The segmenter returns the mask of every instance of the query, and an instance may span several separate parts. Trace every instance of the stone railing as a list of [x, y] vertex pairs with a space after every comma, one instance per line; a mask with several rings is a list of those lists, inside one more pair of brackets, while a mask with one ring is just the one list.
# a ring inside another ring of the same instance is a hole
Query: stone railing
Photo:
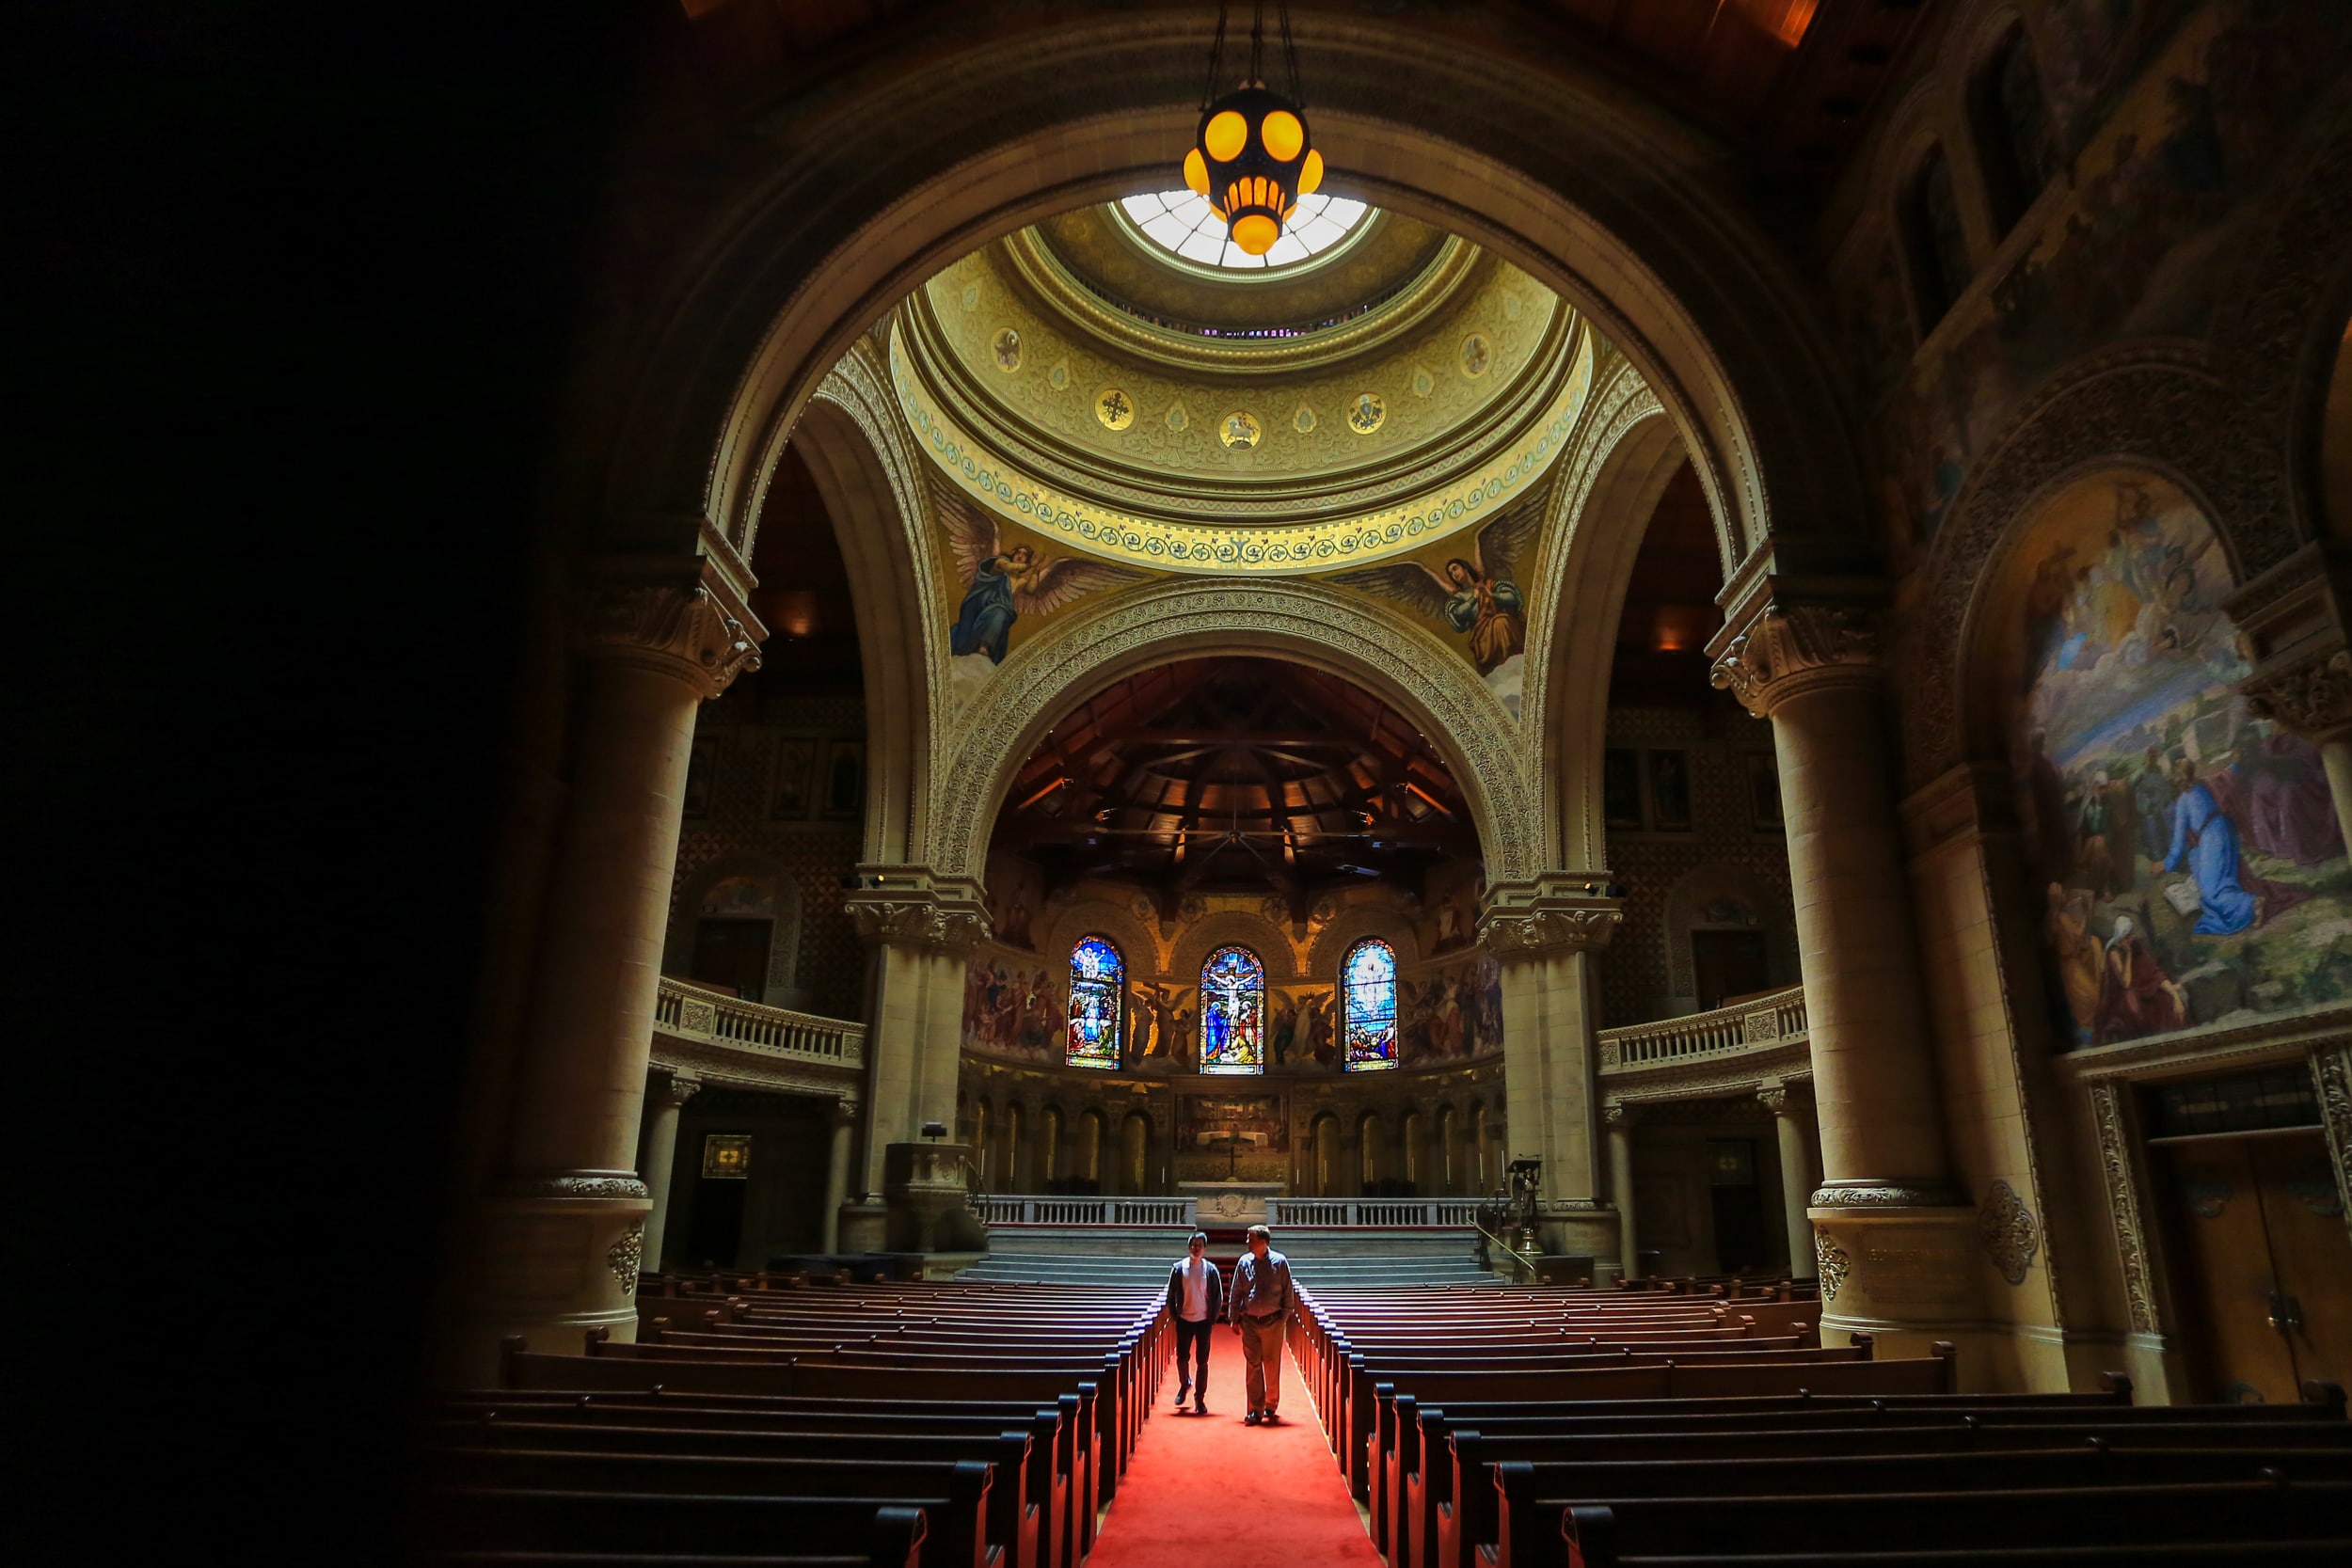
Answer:
[[1296, 1227], [1469, 1227], [1475, 1223], [1480, 1199], [1471, 1198], [1267, 1198], [1268, 1224]]
[[1180, 1226], [1192, 1228], [1197, 1223], [1197, 1200], [1189, 1197], [1136, 1196], [1073, 1196], [974, 1193], [970, 1196], [971, 1207], [984, 1223], [994, 1225], [1027, 1224], [1056, 1226]]
[[739, 1000], [713, 989], [666, 976], [660, 980], [655, 1023], [656, 1033], [791, 1060], [848, 1069], [863, 1068], [866, 1027], [863, 1023], [821, 1017]]
[[1599, 1032], [1599, 1071], [1604, 1074], [1788, 1046], [1808, 1040], [1808, 1024], [1804, 994], [1801, 985], [1708, 1012]]

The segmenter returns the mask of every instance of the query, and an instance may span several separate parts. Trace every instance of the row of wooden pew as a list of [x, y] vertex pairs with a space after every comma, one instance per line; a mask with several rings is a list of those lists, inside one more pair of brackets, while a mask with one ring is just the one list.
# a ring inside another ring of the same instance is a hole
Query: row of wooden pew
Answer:
[[1821, 1348], [1817, 1302], [1711, 1300], [1634, 1291], [1303, 1290], [1290, 1339], [1343, 1469], [1391, 1568], [1655, 1568], [1708, 1562], [1728, 1568], [1915, 1568], [1966, 1560], [2023, 1568], [2192, 1558], [2206, 1562], [2352, 1562], [2352, 1431], [2340, 1387], [2313, 1384], [2300, 1406], [2139, 1407], [2117, 1373], [2096, 1394], [1959, 1394], [1951, 1345], [1920, 1358], [1876, 1359], [1870, 1343]]
[[1077, 1568], [1143, 1427], [1173, 1346], [1160, 1293], [1007, 1284], [906, 1283], [742, 1291], [706, 1307], [698, 1297], [650, 1300], [635, 1344], [591, 1330], [580, 1354], [551, 1354], [508, 1340], [498, 1387], [444, 1395], [434, 1409], [426, 1453], [428, 1552], [446, 1564], [648, 1564], [684, 1560], [833, 1568]]

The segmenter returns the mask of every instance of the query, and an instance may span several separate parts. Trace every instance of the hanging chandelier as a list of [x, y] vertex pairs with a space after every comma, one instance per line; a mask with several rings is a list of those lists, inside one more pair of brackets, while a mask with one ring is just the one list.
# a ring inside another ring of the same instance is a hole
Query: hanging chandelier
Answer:
[[1227, 225], [1228, 238], [1248, 256], [1263, 256], [1280, 237], [1301, 197], [1314, 192], [1323, 181], [1323, 155], [1311, 146], [1286, 5], [1278, 0], [1278, 17], [1289, 90], [1287, 97], [1269, 88], [1263, 80], [1263, 0], [1254, 0], [1248, 76], [1237, 88], [1219, 96], [1228, 16], [1221, 5], [1195, 145], [1183, 161], [1186, 186], [1208, 199], [1216, 217]]

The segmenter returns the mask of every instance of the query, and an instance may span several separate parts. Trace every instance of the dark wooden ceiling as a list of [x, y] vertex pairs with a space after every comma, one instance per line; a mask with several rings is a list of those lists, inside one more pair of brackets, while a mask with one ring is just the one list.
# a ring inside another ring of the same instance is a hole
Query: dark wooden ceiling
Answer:
[[1051, 886], [1100, 875], [1133, 879], [1155, 889], [1168, 911], [1185, 893], [1270, 891], [1287, 899], [1299, 921], [1321, 891], [1377, 877], [1418, 888], [1426, 870], [1441, 859], [1478, 856], [1478, 840], [1462, 795], [1439, 755], [1410, 721], [1345, 680], [1303, 666], [1263, 658], [1221, 657], [1181, 661], [1141, 672], [1103, 690], [1058, 722], [1017, 775], [997, 822], [992, 847], [1023, 854], [1041, 866]]

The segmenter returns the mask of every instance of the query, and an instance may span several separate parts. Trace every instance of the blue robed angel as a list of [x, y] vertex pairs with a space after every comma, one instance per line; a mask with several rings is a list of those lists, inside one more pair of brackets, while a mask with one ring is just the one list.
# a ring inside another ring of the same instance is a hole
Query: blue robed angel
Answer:
[[2253, 926], [2259, 913], [2256, 896], [2241, 885], [2240, 845], [2235, 824], [2222, 810], [2206, 784], [2194, 780], [2192, 768], [2184, 761], [2177, 768], [2183, 789], [2172, 806], [2172, 840], [2161, 868], [2168, 873], [2179, 869], [2185, 859], [2201, 893], [2201, 908], [2194, 931], [2207, 935], [2233, 935]]
[[1142, 579], [1144, 572], [1106, 562], [1046, 556], [1025, 543], [1006, 550], [994, 519], [957, 502], [943, 507], [943, 515], [965, 592], [950, 635], [951, 653], [959, 657], [980, 653], [993, 664], [1006, 658], [1009, 630], [1022, 614], [1044, 614], [1089, 592]]

